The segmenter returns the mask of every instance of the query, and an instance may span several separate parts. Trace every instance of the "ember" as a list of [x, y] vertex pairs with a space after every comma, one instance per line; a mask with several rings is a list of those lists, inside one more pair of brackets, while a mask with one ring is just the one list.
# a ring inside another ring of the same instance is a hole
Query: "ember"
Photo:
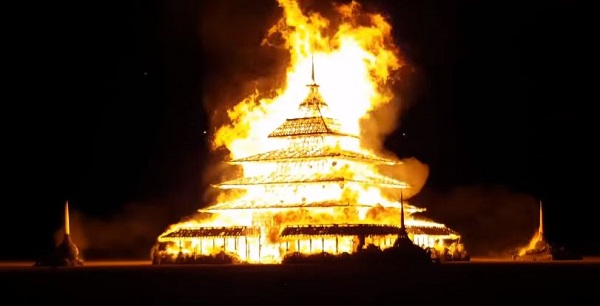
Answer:
[[[369, 119], [369, 112], [391, 101], [393, 97], [387, 86], [391, 73], [401, 66], [397, 48], [393, 44], [390, 26], [380, 14], [363, 14], [358, 3], [336, 6], [342, 22], [333, 36], [323, 36], [331, 22], [317, 13], [304, 14], [296, 1], [279, 0], [285, 16], [268, 32], [281, 34], [291, 55], [285, 88], [278, 90], [278, 97], [258, 99], [259, 94], [253, 94], [228, 112], [233, 125], [221, 127], [215, 135], [214, 147], [226, 147], [231, 155], [231, 163], [242, 167], [242, 177], [213, 185], [223, 191], [217, 203], [200, 211], [212, 217], [174, 224], [160, 236], [153, 252], [154, 262], [219, 262], [280, 263], [288, 254], [353, 254], [372, 247], [384, 250], [393, 247], [399, 232], [401, 205], [394, 197], [411, 187], [407, 182], [380, 174], [380, 166], [402, 167], [402, 161], [380, 157], [361, 140], [360, 121]], [[421, 247], [442, 249], [461, 238], [458, 234], [442, 224], [420, 218], [414, 214], [425, 210], [405, 203], [407, 232], [413, 242]], [[228, 189], [244, 191], [232, 196]]]

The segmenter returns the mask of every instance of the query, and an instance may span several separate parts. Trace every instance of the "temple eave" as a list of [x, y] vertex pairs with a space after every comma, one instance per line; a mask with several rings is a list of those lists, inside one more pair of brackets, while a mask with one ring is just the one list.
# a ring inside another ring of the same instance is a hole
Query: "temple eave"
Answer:
[[[224, 203], [213, 206], [207, 208], [199, 209], [198, 212], [213, 213], [232, 211], [263, 211], [261, 210], [269, 211], [274, 209], [281, 210], [311, 209], [326, 208], [365, 208], [370, 209], [378, 206], [385, 207], [397, 208], [396, 206], [376, 204], [362, 204], [334, 201], [328, 202], [306, 203], [281, 203], [277, 204], [271, 203]], [[416, 213], [425, 211], [425, 209], [412, 206], [412, 207], [406, 209], [412, 213]]]
[[256, 186], [280, 186], [293, 185], [322, 184], [337, 184], [342, 183], [355, 184], [377, 186], [394, 189], [406, 189], [411, 187], [407, 184], [386, 183], [376, 182], [354, 181], [350, 180], [324, 180], [320, 181], [313, 181], [277, 182], [261, 182], [245, 183], [229, 184], [225, 183], [221, 184], [213, 184], [212, 186], [216, 188], [225, 189], [245, 189], [250, 188]]
[[[293, 239], [319, 237], [363, 236], [378, 236], [397, 235], [400, 227], [393, 225], [363, 224], [323, 224], [319, 225], [291, 225], [284, 227], [279, 237]], [[203, 238], [230, 238], [251, 237], [260, 235], [260, 229], [255, 227], [234, 226], [232, 227], [204, 227], [182, 228], [171, 232], [160, 237], [161, 241], [174, 241], [189, 240]], [[417, 235], [429, 235], [450, 237], [459, 237], [453, 230], [445, 227], [423, 226], [410, 226], [406, 228], [410, 234]]]
[[229, 161], [230, 164], [241, 164], [253, 162], [254, 163], [284, 162], [302, 161], [313, 160], [322, 160], [325, 158], [340, 158], [346, 160], [365, 161], [377, 164], [384, 165], [399, 165], [403, 163], [400, 161], [377, 159], [364, 158], [347, 156], [340, 154], [335, 155], [331, 154], [333, 155], [319, 156], [291, 157], [287, 157], [277, 158], [278, 157], [261, 159], [259, 158], [247, 158]]
[[255, 227], [237, 226], [232, 226], [228, 227], [197, 227], [181, 228], [167, 233], [158, 238], [164, 241], [175, 241], [184, 239], [207, 238], [230, 238], [235, 237], [258, 236], [260, 235], [260, 228]]

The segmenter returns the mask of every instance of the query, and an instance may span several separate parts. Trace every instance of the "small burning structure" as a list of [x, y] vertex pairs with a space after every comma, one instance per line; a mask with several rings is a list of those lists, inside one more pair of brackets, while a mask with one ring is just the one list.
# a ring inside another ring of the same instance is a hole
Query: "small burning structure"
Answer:
[[[154, 264], [175, 263], [280, 263], [292, 255], [342, 256], [375, 249], [384, 250], [394, 247], [399, 233], [422, 248], [442, 249], [459, 240], [460, 235], [444, 225], [418, 216], [424, 209], [395, 200], [412, 187], [406, 182], [382, 173], [381, 168], [397, 169], [403, 165], [401, 160], [375, 153], [375, 148], [368, 149], [370, 138], [361, 134], [361, 122], [366, 122], [372, 110], [393, 100], [392, 92], [388, 88], [392, 72], [401, 66], [391, 35], [391, 27], [380, 14], [361, 14], [358, 3], [336, 6], [341, 18], [335, 35], [328, 36], [330, 21], [315, 13], [304, 15], [296, 1], [279, 0], [285, 16], [268, 32], [285, 41], [282, 46], [291, 52], [286, 87], [278, 91], [275, 98], [260, 98], [258, 94], [250, 96], [228, 112], [233, 125], [221, 127], [215, 134], [214, 145], [227, 147], [231, 156], [230, 162], [241, 170], [238, 175], [213, 186], [222, 192], [215, 204], [199, 211], [200, 215], [191, 220], [173, 225], [160, 236], [152, 251]], [[407, 211], [406, 225], [398, 219], [401, 209]], [[315, 62], [322, 84], [316, 82]]]
[[518, 253], [513, 255], [513, 260], [526, 261], [545, 261], [566, 259], [577, 260], [582, 259], [582, 257], [576, 254], [570, 252], [563, 247], [554, 247], [548, 243], [544, 235], [542, 202], [540, 199], [539, 206], [539, 226], [537, 231], [532, 238], [527, 246], [520, 249]]
[[83, 265], [83, 261], [80, 255], [79, 251], [77, 247], [72, 241], [70, 237], [70, 226], [68, 201], [66, 201], [64, 211], [64, 233], [63, 240], [49, 256], [36, 262], [34, 266], [74, 266]]

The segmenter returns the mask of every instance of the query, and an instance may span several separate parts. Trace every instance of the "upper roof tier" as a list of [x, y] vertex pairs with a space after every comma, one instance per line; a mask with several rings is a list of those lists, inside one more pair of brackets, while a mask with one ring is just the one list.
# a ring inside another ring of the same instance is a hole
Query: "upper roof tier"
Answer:
[[336, 119], [324, 116], [324, 111], [328, 111], [328, 105], [319, 92], [319, 85], [315, 82], [314, 73], [314, 64], [312, 74], [312, 82], [306, 86], [310, 88], [308, 95], [298, 106], [298, 116], [294, 118], [289, 118], [282, 124], [268, 135], [268, 137], [285, 137], [306, 136], [331, 135], [357, 137], [357, 136], [344, 131], [340, 123]]

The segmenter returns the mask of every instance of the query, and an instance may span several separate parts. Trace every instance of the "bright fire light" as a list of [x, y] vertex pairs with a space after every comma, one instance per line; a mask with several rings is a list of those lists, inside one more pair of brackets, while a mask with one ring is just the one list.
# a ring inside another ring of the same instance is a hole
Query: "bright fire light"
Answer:
[[[269, 29], [264, 45], [268, 45], [270, 37], [281, 36], [290, 55], [284, 87], [276, 89], [275, 97], [266, 97], [260, 92], [252, 93], [227, 112], [232, 123], [218, 128], [213, 139], [213, 148], [226, 148], [230, 153], [231, 162], [241, 167], [240, 177], [213, 186], [223, 190], [214, 205], [202, 210], [195, 219], [172, 225], [158, 240], [165, 245], [161, 251], [171, 255], [214, 254], [225, 251], [247, 262], [279, 262], [290, 252], [313, 253], [318, 252], [353, 253], [364, 244], [356, 236], [343, 234], [312, 236], [292, 234], [296, 231], [303, 232], [302, 226], [321, 226], [323, 231], [342, 232], [341, 227], [356, 225], [399, 226], [399, 193], [409, 186], [405, 182], [380, 174], [380, 167], [402, 164], [399, 160], [389, 160], [375, 155], [382, 148], [369, 148], [361, 138], [361, 120], [369, 120], [369, 113], [394, 100], [390, 85], [393, 73], [402, 66], [399, 50], [394, 44], [389, 22], [379, 14], [363, 12], [357, 2], [336, 6], [337, 17], [330, 20], [315, 12], [302, 12], [297, 0], [277, 0], [283, 11], [283, 17]], [[406, 221], [407, 228], [422, 229], [412, 233], [412, 239], [419, 245], [437, 247], [443, 239], [457, 239], [457, 235], [442, 224], [409, 216]], [[395, 234], [369, 235], [364, 243], [386, 248], [394, 244]], [[411, 214], [424, 210], [404, 203], [406, 212]], [[426, 234], [423, 229], [438, 229], [441, 234]]]

